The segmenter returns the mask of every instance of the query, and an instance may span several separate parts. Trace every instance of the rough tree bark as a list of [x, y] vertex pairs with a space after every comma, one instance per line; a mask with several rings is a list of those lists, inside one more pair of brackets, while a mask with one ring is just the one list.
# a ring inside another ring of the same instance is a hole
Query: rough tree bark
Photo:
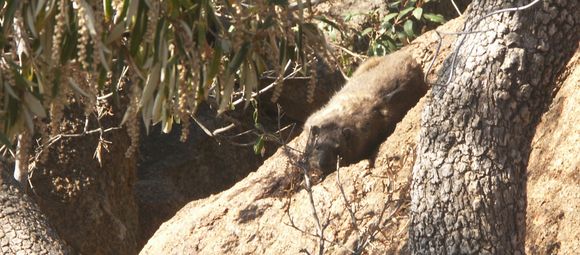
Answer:
[[7, 171], [2, 163], [0, 163], [0, 252], [3, 254], [69, 254], [70, 250], [49, 225], [47, 219], [40, 211], [34, 202], [22, 191], [17, 183]]
[[[471, 31], [483, 31], [467, 35], [460, 48], [454, 65], [452, 55], [446, 62], [437, 83], [433, 88], [431, 101], [424, 111], [416, 164], [413, 170], [410, 236], [410, 246], [415, 254], [524, 254], [526, 204], [526, 170], [532, 137], [535, 127], [551, 96], [553, 89], [550, 85], [558, 72], [578, 46], [580, 31], [580, 7], [577, 0], [560, 0], [540, 1], [526, 10], [496, 14], [477, 22], [480, 18], [493, 11], [505, 8], [528, 5], [531, 1], [475, 0], [469, 11], [466, 27], [473, 26]], [[461, 44], [460, 36], [457, 45]]]

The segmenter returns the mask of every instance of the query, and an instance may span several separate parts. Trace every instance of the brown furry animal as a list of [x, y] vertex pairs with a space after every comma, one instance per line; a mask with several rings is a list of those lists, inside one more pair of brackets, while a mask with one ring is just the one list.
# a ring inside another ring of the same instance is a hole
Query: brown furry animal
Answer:
[[427, 87], [423, 80], [423, 73], [421, 68], [407, 52], [399, 51], [383, 57], [371, 58], [362, 64], [343, 88], [332, 97], [325, 107], [311, 115], [305, 123], [305, 131], [310, 133], [311, 141], [306, 149], [306, 156], [310, 166], [321, 170], [327, 174], [336, 169], [337, 156], [341, 156], [341, 165], [352, 164], [366, 158], [372, 158], [378, 147], [394, 130], [396, 125], [427, 91]]

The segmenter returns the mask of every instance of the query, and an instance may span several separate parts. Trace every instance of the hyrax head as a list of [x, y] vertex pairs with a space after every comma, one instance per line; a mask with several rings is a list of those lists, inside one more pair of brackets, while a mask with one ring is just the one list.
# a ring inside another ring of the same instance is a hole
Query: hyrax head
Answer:
[[308, 162], [311, 167], [322, 170], [326, 174], [336, 171], [338, 155], [342, 158], [342, 163], [351, 163], [352, 159], [351, 150], [354, 140], [354, 132], [353, 127], [345, 126], [341, 126], [333, 124], [327, 124], [323, 125], [310, 127], [310, 136], [313, 138], [308, 157]]

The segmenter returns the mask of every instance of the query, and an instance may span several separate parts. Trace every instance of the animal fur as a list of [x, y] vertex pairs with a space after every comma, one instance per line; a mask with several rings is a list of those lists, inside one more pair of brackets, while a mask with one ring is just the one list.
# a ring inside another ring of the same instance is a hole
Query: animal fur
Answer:
[[310, 133], [312, 139], [306, 150], [306, 154], [310, 166], [321, 170], [325, 173], [331, 172], [336, 168], [337, 156], [341, 157], [341, 164], [346, 165], [354, 163], [366, 158], [372, 158], [378, 147], [394, 130], [396, 125], [427, 91], [427, 87], [423, 80], [423, 73], [421, 68], [407, 52], [400, 51], [383, 57], [372, 58], [364, 62], [355, 72], [353, 76], [341, 90], [334, 95], [324, 107], [310, 116], [305, 124], [305, 131]]

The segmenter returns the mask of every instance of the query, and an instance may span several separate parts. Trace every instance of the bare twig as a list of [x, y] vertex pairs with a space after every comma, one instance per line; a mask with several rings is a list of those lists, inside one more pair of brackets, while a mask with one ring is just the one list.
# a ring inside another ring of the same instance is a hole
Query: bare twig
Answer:
[[[251, 97], [252, 99], [262, 94], [271, 89], [277, 85], [276, 81], [272, 82], [272, 83], [258, 91], [257, 93], [253, 92]], [[294, 77], [300, 70], [299, 68], [295, 68], [291, 73], [285, 76], [282, 80], [282, 82], [290, 78]], [[232, 103], [233, 106], [236, 106], [245, 101], [245, 97], [241, 97]], [[291, 62], [292, 61], [288, 61], [282, 72], [286, 72], [290, 66]]]
[[364, 61], [367, 57], [363, 55], [353, 52], [342, 46], [341, 45], [332, 43], [333, 47], [335, 47], [345, 52], [351, 56], [359, 60], [360, 61]]
[[337, 157], [337, 161], [336, 168], [337, 166], [336, 175], [336, 180], [343, 199], [346, 207], [350, 215], [351, 221], [351, 225], [354, 227], [358, 234], [358, 239], [357, 243], [360, 242], [360, 229], [357, 223], [356, 217], [354, 211], [353, 213], [352, 207], [348, 199], [347, 198], [345, 193], [343, 187], [340, 177], [340, 157]]
[[462, 14], [460, 10], [456, 4], [454, 0], [450, 0], [452, 4], [459, 16], [463, 15]]
[[96, 133], [100, 133], [101, 138], [103, 134], [106, 133], [123, 128], [121, 127], [112, 127], [106, 129], [98, 128], [93, 130], [85, 131], [81, 133], [63, 134], [59, 134], [54, 136], [50, 138], [44, 143], [40, 145], [39, 146], [37, 150], [38, 150], [35, 156], [35, 161], [39, 161], [39, 157], [42, 153], [42, 151], [47, 149], [55, 143], [61, 139], [64, 138], [80, 137]]
[[[287, 215], [290, 222], [290, 224], [284, 223], [286, 225], [293, 228], [298, 231], [306, 235], [317, 238], [320, 238], [318, 234], [314, 234], [306, 231], [298, 227], [291, 216], [289, 210], [290, 206], [290, 202], [288, 202], [288, 206], [286, 208], [286, 215]], [[349, 252], [353, 253], [356, 252], [343, 244], [335, 241], [324, 238], [324, 241], [341, 247], [349, 251]], [[290, 198], [287, 200], [290, 201]]]
[[215, 136], [228, 131], [234, 128], [236, 125], [232, 123], [232, 124], [229, 125], [225, 127], [219, 128], [215, 130], [212, 132], [212, 136]]

